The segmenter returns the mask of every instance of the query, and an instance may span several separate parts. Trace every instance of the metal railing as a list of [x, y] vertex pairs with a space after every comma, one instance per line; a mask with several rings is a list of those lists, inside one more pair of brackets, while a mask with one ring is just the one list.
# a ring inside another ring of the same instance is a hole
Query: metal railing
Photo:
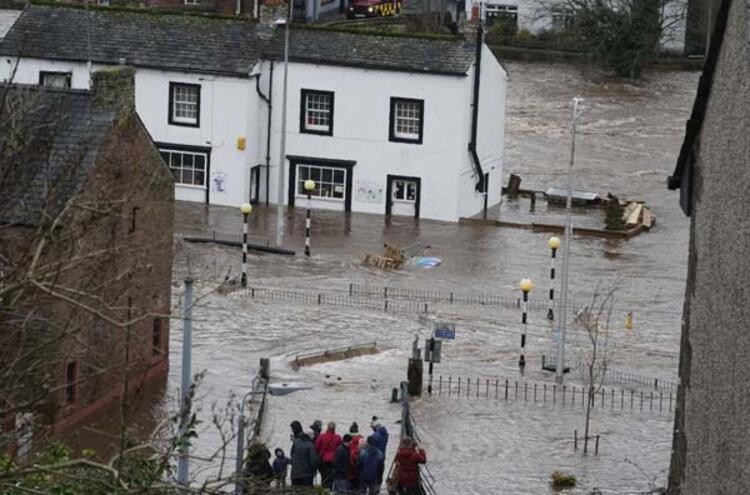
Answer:
[[[382, 299], [418, 301], [462, 305], [489, 306], [497, 307], [520, 308], [520, 298], [511, 296], [491, 293], [477, 293], [427, 289], [420, 289], [366, 285], [350, 283], [348, 289], [349, 296], [359, 296], [378, 297]], [[531, 300], [527, 305], [530, 310], [548, 311], [548, 300]], [[578, 303], [569, 303], [568, 308], [574, 312], [580, 311], [586, 305]], [[559, 306], [555, 304], [555, 309]]]
[[[465, 378], [439, 375], [435, 396], [462, 399], [512, 400], [547, 405], [554, 407], [585, 407], [588, 387], [579, 385], [559, 385], [552, 383], [542, 383], [513, 379]], [[592, 408], [626, 411], [672, 412], [676, 398], [673, 394], [653, 391], [649, 392], [601, 387], [592, 398]]]

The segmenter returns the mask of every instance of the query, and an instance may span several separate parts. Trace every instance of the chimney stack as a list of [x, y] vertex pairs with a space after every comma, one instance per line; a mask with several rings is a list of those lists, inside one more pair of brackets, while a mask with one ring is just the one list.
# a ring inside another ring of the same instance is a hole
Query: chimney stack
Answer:
[[135, 70], [132, 66], [122, 65], [100, 68], [92, 74], [92, 89], [94, 105], [97, 108], [103, 110], [112, 110], [118, 115], [126, 115], [135, 112]]

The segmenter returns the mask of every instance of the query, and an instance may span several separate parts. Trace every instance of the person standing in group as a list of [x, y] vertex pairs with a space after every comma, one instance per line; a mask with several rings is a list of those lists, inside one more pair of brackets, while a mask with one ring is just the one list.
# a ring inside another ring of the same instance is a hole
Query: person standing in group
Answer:
[[276, 448], [274, 452], [275, 457], [272, 466], [275, 478], [277, 482], [277, 487], [285, 487], [288, 468], [290, 461], [290, 459], [286, 457], [282, 448]]
[[314, 443], [320, 435], [322, 431], [322, 424], [323, 424], [321, 420], [318, 419], [313, 422], [314, 423], [310, 426], [311, 432], [310, 436]]
[[389, 436], [387, 429], [382, 424], [379, 420], [377, 416], [372, 417], [371, 427], [373, 431], [373, 435], [376, 440], [376, 445], [380, 452], [385, 455], [386, 450]]
[[292, 436], [293, 442], [290, 454], [291, 468], [291, 482], [292, 486], [313, 486], [314, 479], [317, 469], [318, 459], [313, 441], [307, 434], [303, 432], [302, 426], [299, 421], [293, 421], [290, 426], [292, 430]]
[[350, 467], [350, 445], [352, 438], [350, 434], [345, 434], [341, 442], [335, 451], [335, 455], [332, 467], [332, 474], [333, 482], [332, 487], [335, 494], [349, 494], [351, 488], [348, 480]]
[[320, 434], [315, 441], [315, 448], [320, 460], [319, 468], [321, 476], [321, 483], [324, 488], [331, 489], [333, 484], [332, 467], [337, 447], [341, 444], [341, 437], [335, 431], [336, 426], [334, 422], [329, 422], [325, 433]]
[[348, 479], [351, 491], [356, 493], [357, 489], [359, 488], [358, 467], [358, 463], [360, 448], [364, 447], [363, 443], [364, 441], [363, 436], [359, 434], [357, 422], [353, 422], [349, 430], [349, 434], [351, 437], [350, 448], [350, 466]]
[[397, 489], [399, 495], [420, 495], [419, 472], [419, 464], [426, 464], [426, 453], [410, 438], [406, 437], [401, 440], [399, 449], [396, 455], [397, 470], [398, 474], [397, 479]]
[[385, 462], [385, 457], [378, 447], [375, 435], [372, 435], [367, 438], [367, 446], [360, 452], [358, 464], [359, 470], [359, 490], [362, 495], [378, 495], [382, 484]]

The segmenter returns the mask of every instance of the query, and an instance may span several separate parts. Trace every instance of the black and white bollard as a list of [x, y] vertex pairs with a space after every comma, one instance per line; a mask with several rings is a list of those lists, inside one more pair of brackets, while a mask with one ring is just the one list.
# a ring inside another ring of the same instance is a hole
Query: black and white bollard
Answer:
[[556, 257], [556, 253], [561, 241], [558, 237], [554, 236], [548, 240], [548, 246], [551, 250], [551, 259], [550, 278], [549, 301], [547, 316], [548, 320], [554, 320], [554, 312], [553, 308], [554, 302], [555, 269]]
[[522, 305], [522, 324], [521, 347], [519, 362], [519, 367], [523, 373], [526, 362], [525, 357], [525, 350], [527, 327], [528, 294], [533, 289], [533, 282], [529, 279], [523, 279], [520, 283], [520, 288], [523, 294]]
[[305, 256], [310, 257], [310, 239], [311, 217], [311, 194], [315, 189], [316, 185], [314, 181], [307, 179], [304, 184], [304, 188], [307, 194], [307, 210], [306, 214], [305, 235]]
[[252, 211], [252, 205], [249, 203], [244, 203], [239, 207], [243, 215], [243, 230], [242, 253], [242, 263], [241, 284], [242, 288], [247, 286], [247, 271], [246, 267], [247, 263], [247, 251], [248, 221], [249, 215]]

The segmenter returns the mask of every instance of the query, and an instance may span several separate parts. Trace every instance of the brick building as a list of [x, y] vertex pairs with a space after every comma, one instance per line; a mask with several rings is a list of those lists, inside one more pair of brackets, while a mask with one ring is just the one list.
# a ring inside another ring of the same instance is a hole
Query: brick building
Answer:
[[[135, 111], [133, 67], [120, 66], [98, 70], [92, 74], [92, 90], [57, 89], [16, 85], [0, 85], [0, 310], [0, 416], [4, 430], [13, 430], [16, 417], [33, 417], [35, 425], [62, 431], [153, 377], [166, 374], [168, 357], [174, 194], [173, 177]], [[11, 438], [0, 434], [0, 451]]]

